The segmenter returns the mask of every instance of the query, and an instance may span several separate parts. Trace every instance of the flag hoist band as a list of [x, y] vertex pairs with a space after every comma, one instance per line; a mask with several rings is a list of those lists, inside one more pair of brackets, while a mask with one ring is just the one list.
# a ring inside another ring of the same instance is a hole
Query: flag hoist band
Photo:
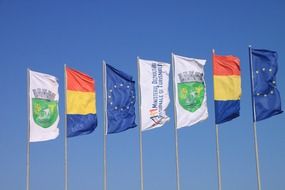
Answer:
[[218, 189], [222, 190], [221, 164], [220, 157], [219, 131], [218, 125], [231, 120], [240, 116], [240, 107], [241, 87], [240, 66], [240, 62], [239, 58], [231, 55], [227, 56], [220, 56], [215, 54], [215, 50], [213, 50], [213, 73], [214, 89], [215, 111], [215, 120], [216, 142], [217, 169], [218, 179]]

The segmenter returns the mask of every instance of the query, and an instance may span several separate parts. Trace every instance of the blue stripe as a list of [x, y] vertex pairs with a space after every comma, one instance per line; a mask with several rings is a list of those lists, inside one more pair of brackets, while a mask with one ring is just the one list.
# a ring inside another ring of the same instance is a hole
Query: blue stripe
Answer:
[[216, 124], [220, 124], [231, 120], [235, 118], [239, 117], [240, 113], [240, 100], [230, 100], [226, 101], [215, 101], [215, 116]]
[[94, 130], [97, 126], [97, 118], [96, 114], [89, 114], [85, 115], [75, 114], [67, 114], [67, 137], [72, 137], [76, 136], [89, 134], [94, 131]]

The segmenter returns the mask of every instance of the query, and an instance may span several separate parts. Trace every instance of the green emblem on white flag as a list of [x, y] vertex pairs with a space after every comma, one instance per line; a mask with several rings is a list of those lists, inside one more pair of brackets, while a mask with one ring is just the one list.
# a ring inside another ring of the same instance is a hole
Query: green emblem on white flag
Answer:
[[185, 82], [183, 83], [178, 83], [178, 94], [179, 104], [186, 110], [190, 112], [194, 112], [200, 108], [204, 100], [205, 92], [205, 87], [203, 83], [201, 82]]
[[42, 99], [38, 98], [33, 98], [32, 101], [33, 118], [36, 124], [42, 127], [43, 128], [48, 128], [52, 126], [56, 121], [58, 116], [58, 105], [57, 101], [51, 100]]

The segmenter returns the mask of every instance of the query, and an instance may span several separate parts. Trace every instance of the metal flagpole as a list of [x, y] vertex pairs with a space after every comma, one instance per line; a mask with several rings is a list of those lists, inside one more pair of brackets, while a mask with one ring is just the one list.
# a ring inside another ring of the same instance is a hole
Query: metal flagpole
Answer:
[[220, 157], [219, 138], [219, 129], [218, 125], [215, 125], [216, 131], [216, 149], [217, 161], [218, 177], [218, 189], [221, 190], [222, 190], [221, 181], [221, 164]]
[[252, 58], [251, 45], [249, 45], [249, 59], [250, 63], [251, 83], [252, 104], [253, 112], [253, 121], [254, 139], [255, 150], [256, 162], [256, 169], [258, 184], [258, 190], [261, 190], [261, 179], [260, 174], [259, 159], [258, 142], [257, 136], [256, 121], [256, 116], [255, 103], [255, 99], [253, 98], [254, 94], [253, 90], [254, 88], [254, 79], [253, 75]]
[[172, 52], [172, 65], [173, 69], [172, 70], [173, 83], [173, 87], [174, 105], [174, 124], [175, 138], [175, 142], [176, 160], [176, 182], [177, 190], [180, 190], [180, 180], [179, 163], [179, 147], [178, 143], [179, 139], [178, 138], [177, 123], [177, 119], [176, 102], [176, 96], [175, 79], [175, 70], [174, 59], [174, 55]]
[[[219, 127], [216, 123], [215, 125], [216, 139], [216, 152], [217, 162], [217, 166], [218, 182], [218, 190], [222, 190], [221, 177], [221, 168], [220, 153], [219, 137]], [[212, 53], [213, 60], [213, 64], [214, 66], [214, 61], [215, 51], [213, 48]], [[215, 88], [214, 89], [215, 91]]]
[[104, 151], [103, 156], [104, 157], [103, 159], [104, 177], [103, 176], [104, 184], [104, 190], [107, 190], [107, 169], [106, 152], [107, 134], [107, 104], [106, 100], [107, 92], [106, 75], [106, 64], [104, 60], [103, 61], [103, 95], [104, 113], [103, 131], [103, 146]]
[[64, 186], [65, 190], [68, 190], [68, 152], [67, 148], [68, 150], [67, 133], [67, 92], [66, 94], [67, 86], [66, 69], [66, 64], [64, 64], [64, 76], [65, 92], [65, 109], [64, 126], [65, 131], [64, 144], [64, 164], [65, 172], [64, 170], [65, 177]]
[[29, 190], [30, 188], [30, 71], [31, 70], [27, 69], [27, 110], [28, 116], [27, 125], [27, 135], [26, 154], [26, 190]]
[[141, 95], [140, 88], [141, 90], [140, 85], [140, 72], [139, 57], [137, 57], [137, 61], [138, 75], [138, 94], [139, 108], [140, 126], [139, 131], [139, 135], [140, 151], [140, 175], [141, 181], [140, 179], [141, 190], [144, 190], [144, 184], [143, 167], [143, 150], [142, 135], [142, 131], [141, 112], [140, 110], [141, 106]]

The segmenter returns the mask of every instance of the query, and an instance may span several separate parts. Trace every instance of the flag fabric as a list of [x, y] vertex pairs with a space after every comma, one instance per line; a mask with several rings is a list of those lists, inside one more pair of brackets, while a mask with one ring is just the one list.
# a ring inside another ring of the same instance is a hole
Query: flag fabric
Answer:
[[278, 56], [277, 52], [269, 50], [255, 49], [251, 49], [252, 56], [253, 74], [254, 84], [253, 95], [256, 117], [253, 121], [258, 121], [263, 120], [275, 115], [282, 113], [280, 96], [279, 92], [277, 88], [276, 75], [278, 71]]
[[59, 134], [58, 124], [59, 120], [59, 116], [58, 103], [59, 100], [58, 87], [59, 86], [57, 80], [54, 76], [29, 70], [29, 100], [30, 106], [29, 104], [30, 110], [29, 116], [30, 124], [30, 135], [29, 142], [35, 142], [51, 140], [57, 138]]
[[97, 125], [96, 104], [95, 82], [93, 78], [84, 73], [68, 67], [67, 66], [65, 70], [66, 74], [66, 103], [67, 125], [67, 137], [72, 137], [76, 136], [89, 134], [94, 131]]
[[241, 88], [240, 65], [240, 61], [238, 57], [233, 56], [229, 55], [230, 56], [225, 56], [213, 55], [213, 69], [214, 89], [215, 111], [215, 120], [216, 124], [220, 124], [231, 120], [237, 117], [239, 117], [240, 113], [240, 106]]
[[206, 64], [206, 60], [184, 57], [176, 55], [173, 55], [174, 80], [175, 89], [176, 93], [175, 103], [176, 107], [177, 122], [176, 127], [180, 128], [193, 125], [208, 118], [207, 98], [206, 91], [206, 85], [204, 79], [204, 65]]
[[141, 103], [140, 107], [141, 121], [141, 130], [143, 131], [163, 126], [170, 119], [166, 114], [166, 109], [170, 101], [168, 89], [169, 85], [169, 78], [170, 64], [155, 61], [139, 59], [138, 61], [139, 67], [139, 76]]
[[135, 118], [135, 102], [136, 98], [135, 91], [135, 82], [131, 76], [115, 68], [110, 65], [106, 64], [106, 97], [105, 97], [107, 105], [107, 129], [106, 133], [109, 134], [117, 133], [136, 127]]

